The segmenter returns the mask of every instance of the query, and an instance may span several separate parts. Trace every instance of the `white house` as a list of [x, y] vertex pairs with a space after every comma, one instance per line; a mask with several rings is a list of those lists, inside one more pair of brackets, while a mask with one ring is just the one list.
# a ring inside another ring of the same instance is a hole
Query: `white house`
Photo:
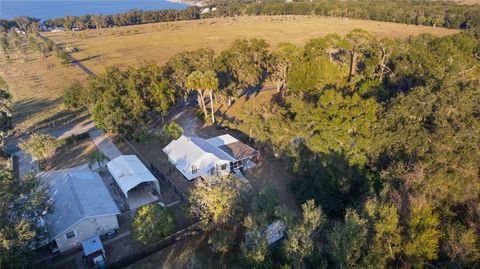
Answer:
[[259, 153], [249, 146], [239, 141], [230, 135], [227, 134], [208, 139], [204, 139], [197, 137], [182, 136], [176, 140], [169, 143], [163, 150], [168, 156], [169, 161], [189, 180], [204, 176], [213, 175], [223, 175], [228, 174], [236, 170], [252, 168], [255, 165], [253, 161]]
[[49, 240], [55, 249], [61, 252], [80, 246], [83, 241], [94, 236], [106, 234], [109, 231], [119, 228], [117, 217], [120, 212], [103, 181], [97, 173], [85, 171], [76, 171], [63, 170], [46, 175], [41, 179], [48, 185], [50, 198], [53, 200], [54, 210], [45, 216], [45, 224], [48, 234]]
[[119, 187], [126, 198], [131, 209], [134, 209], [157, 200], [160, 193], [160, 187], [157, 179], [145, 166], [138, 158], [136, 155], [122, 155], [107, 163], [108, 169]]

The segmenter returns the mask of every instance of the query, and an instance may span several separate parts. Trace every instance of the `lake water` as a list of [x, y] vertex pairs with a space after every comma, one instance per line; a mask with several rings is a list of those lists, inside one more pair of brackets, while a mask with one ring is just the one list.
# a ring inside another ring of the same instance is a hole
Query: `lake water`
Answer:
[[27, 0], [0, 0], [0, 18], [7, 19], [11, 19], [17, 16], [27, 16], [39, 18], [42, 20], [61, 17], [68, 15], [77, 16], [88, 14], [100, 14], [107, 15], [126, 12], [132, 9], [149, 10], [172, 9], [182, 9], [187, 7], [187, 4], [169, 2], [165, 0], [46, 0], [48, 1], [40, 0], [35, 1]]

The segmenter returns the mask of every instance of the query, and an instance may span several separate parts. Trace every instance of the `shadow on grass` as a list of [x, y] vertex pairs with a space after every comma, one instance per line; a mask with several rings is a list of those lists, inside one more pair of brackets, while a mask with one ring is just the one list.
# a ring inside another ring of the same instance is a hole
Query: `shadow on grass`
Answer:
[[61, 110], [57, 113], [50, 113], [49, 111], [61, 105], [63, 101], [62, 98], [57, 98], [52, 100], [46, 99], [42, 99], [36, 100], [32, 98], [21, 102], [14, 103], [12, 107], [13, 113], [13, 118], [14, 126], [39, 117], [38, 122], [34, 122], [25, 125], [29, 126], [24, 130], [19, 130], [23, 133], [15, 134], [13, 136], [18, 136], [50, 128], [59, 128], [70, 124], [74, 124], [86, 121], [89, 117], [89, 114], [83, 109], [71, 111], [69, 110]]
[[[16, 102], [12, 105], [13, 115], [13, 119], [14, 123], [19, 123], [24, 121], [35, 116], [40, 113], [59, 105], [62, 103], [62, 98], [57, 98], [52, 100], [48, 99], [37, 99], [31, 98], [20, 102]], [[31, 95], [35, 95], [34, 91]]]
[[102, 55], [97, 54], [99, 55], [94, 55], [90, 56], [80, 59], [75, 58], [73, 54], [72, 57], [76, 60], [72, 62], [74, 63], [78, 63], [91, 60], [92, 59], [94, 59], [99, 57]]
[[41, 121], [36, 124], [37, 128], [40, 128], [48, 126], [55, 127], [61, 127], [65, 125], [75, 123], [79, 123], [84, 121], [89, 118], [89, 114], [84, 112], [86, 112], [86, 110], [81, 109], [79, 110], [64, 110], [59, 113], [56, 114]]

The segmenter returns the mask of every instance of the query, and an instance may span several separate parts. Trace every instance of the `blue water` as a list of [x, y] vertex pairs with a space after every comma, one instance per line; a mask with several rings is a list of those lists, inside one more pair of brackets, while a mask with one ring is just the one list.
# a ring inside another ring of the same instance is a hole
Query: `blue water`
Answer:
[[148, 10], [171, 9], [182, 9], [186, 7], [185, 4], [169, 2], [165, 0], [46, 0], [48, 1], [40, 0], [35, 1], [29, 0], [0, 0], [0, 18], [7, 19], [11, 19], [17, 16], [27, 16], [39, 18], [42, 20], [61, 17], [68, 15], [77, 16], [88, 14], [101, 14], [106, 15], [126, 12], [132, 9]]

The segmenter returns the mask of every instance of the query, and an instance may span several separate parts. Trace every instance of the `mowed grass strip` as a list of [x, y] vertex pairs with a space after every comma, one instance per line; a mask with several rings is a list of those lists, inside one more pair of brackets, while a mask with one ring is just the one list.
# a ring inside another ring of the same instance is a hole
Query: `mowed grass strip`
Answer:
[[204, 47], [209, 47], [218, 52], [228, 48], [234, 39], [243, 38], [263, 38], [274, 47], [281, 42], [291, 42], [302, 46], [307, 40], [333, 33], [344, 35], [357, 27], [368, 31], [377, 37], [399, 38], [428, 33], [440, 36], [452, 34], [458, 31], [450, 29], [362, 20], [358, 20], [338, 18], [326, 18], [306, 16], [247, 16], [231, 18], [219, 18], [191, 21], [172, 22], [149, 24], [77, 32], [47, 33], [48, 37], [52, 38], [56, 43], [75, 47], [80, 50], [72, 54], [76, 59], [82, 60], [82, 63], [96, 73], [104, 72], [106, 66], [114, 65], [123, 68], [140, 64], [145, 61], [153, 61], [161, 64], [167, 61], [171, 56], [180, 51], [193, 50]]

